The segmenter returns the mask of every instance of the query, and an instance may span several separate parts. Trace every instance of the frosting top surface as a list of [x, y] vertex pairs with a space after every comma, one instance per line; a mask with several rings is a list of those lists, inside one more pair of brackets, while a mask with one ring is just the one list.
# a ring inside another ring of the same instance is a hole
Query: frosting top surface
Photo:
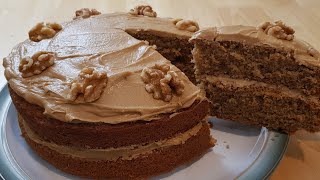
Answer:
[[87, 20], [91, 21], [92, 24], [95, 24], [97, 22], [101, 22], [102, 19], [104, 23], [96, 25], [94, 26], [96, 27], [98, 26], [102, 28], [110, 28], [110, 24], [114, 28], [122, 29], [128, 31], [151, 31], [156, 34], [161, 32], [161, 35], [165, 35], [169, 36], [180, 37], [178, 36], [189, 38], [193, 35], [194, 32], [186, 31], [188, 30], [179, 30], [173, 22], [174, 19], [170, 18], [158, 18], [150, 17], [139, 15], [131, 15], [127, 13], [113, 13], [109, 14], [104, 14], [97, 16], [95, 16]]
[[268, 35], [262, 30], [252, 26], [235, 25], [233, 26], [228, 26], [209, 28], [204, 29], [197, 32], [193, 35], [191, 39], [204, 39], [218, 41], [235, 41], [252, 44], [259, 45], [267, 45], [278, 48], [282, 48], [290, 51], [293, 50], [294, 52], [295, 58], [303, 64], [308, 65], [313, 65], [320, 66], [320, 53], [316, 50], [309, 44], [306, 42], [296, 38], [296, 37], [291, 41], [279, 39], [272, 36]]
[[[167, 60], [152, 47], [146, 44], [146, 42], [137, 40], [129, 35], [123, 30], [130, 29], [145, 29], [146, 27], [135, 24], [136, 20], [131, 21], [130, 19], [139, 19], [142, 25], [143, 19], [149, 19], [149, 17], [140, 17], [124, 14], [115, 14], [94, 16], [87, 19], [75, 20], [64, 24], [62, 29], [55, 37], [38, 42], [34, 42], [27, 40], [16, 46], [8, 57], [4, 59], [5, 75], [12, 89], [19, 95], [31, 103], [39, 105], [45, 109], [45, 114], [62, 121], [73, 122], [103, 122], [112, 124], [140, 120], [153, 120], [158, 114], [175, 112], [180, 109], [190, 107], [195, 101], [203, 98], [198, 87], [192, 84], [184, 74]], [[145, 89], [145, 85], [140, 76], [142, 69], [146, 67], [152, 67], [157, 63], [162, 63], [170, 65], [171, 69], [176, 72], [178, 76], [185, 84], [184, 93], [180, 96], [174, 96], [170, 102], [166, 102], [154, 99]], [[84, 67], [92, 67], [107, 72], [108, 78], [108, 83], [99, 99], [90, 103], [83, 103], [78, 101], [70, 102], [65, 99], [67, 93], [70, 89], [70, 84]], [[27, 78], [22, 77], [18, 67], [21, 59], [26, 56], [30, 56], [39, 51], [50, 51], [56, 53], [57, 57], [54, 64], [39, 75], [35, 75]], [[154, 24], [146, 20], [149, 27], [163, 26], [165, 20], [158, 18], [153, 18]], [[155, 30], [160, 32], [160, 28], [155, 28]]]

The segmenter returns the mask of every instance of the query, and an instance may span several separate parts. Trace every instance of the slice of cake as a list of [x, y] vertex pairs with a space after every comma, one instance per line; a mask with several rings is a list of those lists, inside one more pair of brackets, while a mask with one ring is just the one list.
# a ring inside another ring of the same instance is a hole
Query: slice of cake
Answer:
[[205, 91], [207, 96], [212, 103], [211, 114], [217, 117], [241, 122], [247, 124], [265, 127], [289, 133], [302, 129], [313, 132], [320, 130], [320, 104], [319, 100], [320, 86], [320, 65], [319, 52], [306, 43], [294, 37], [294, 30], [280, 21], [273, 23], [266, 22], [258, 27], [238, 26], [230, 26], [200, 30], [190, 40], [195, 46], [193, 53], [196, 69], [196, 77]]
[[188, 77], [146, 42], [138, 40], [131, 36], [126, 31], [142, 38], [145, 29], [147, 35], [156, 34], [160, 37], [190, 35], [189, 30], [179, 30], [171, 20], [167, 19], [156, 18], [152, 10], [148, 7], [137, 8], [138, 14], [134, 12], [102, 15], [96, 10], [84, 9], [77, 11], [75, 19], [62, 25], [55, 23], [38, 23], [29, 33], [29, 39], [17, 45], [8, 57], [4, 59], [5, 75], [8, 81], [10, 94], [19, 116], [19, 123], [23, 136], [32, 149], [40, 156], [60, 170], [79, 176], [93, 178], [139, 178], [148, 177], [171, 171], [180, 166], [200, 157], [214, 145], [214, 140], [210, 135], [209, 125], [205, 119], [207, 115], [209, 104], [200, 89], [189, 81]]

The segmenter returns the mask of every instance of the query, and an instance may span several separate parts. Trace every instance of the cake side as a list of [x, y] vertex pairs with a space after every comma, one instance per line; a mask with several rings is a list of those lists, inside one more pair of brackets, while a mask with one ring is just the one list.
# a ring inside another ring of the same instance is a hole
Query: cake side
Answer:
[[[67, 151], [60, 152], [42, 143], [38, 140], [35, 140], [33, 136], [30, 136], [30, 132], [27, 132], [23, 119], [19, 118], [19, 123], [24, 137], [32, 149], [40, 155], [44, 159], [59, 169], [65, 172], [82, 177], [99, 178], [144, 178], [157, 175], [161, 173], [172, 171], [179, 166], [195, 160], [208, 151], [208, 149], [214, 146], [215, 140], [210, 137], [209, 126], [207, 122], [203, 123], [200, 123], [200, 130], [199, 127], [195, 134], [186, 139], [184, 143], [161, 148], [157, 148], [145, 154], [138, 155], [133, 158], [128, 159], [116, 158], [115, 160], [95, 159], [91, 159], [74, 156], [74, 154], [65, 152]], [[84, 152], [78, 149], [76, 154], [81, 154]], [[174, 143], [177, 140], [173, 140]], [[85, 153], [88, 150], [84, 150]]]
[[14, 104], [21, 117], [27, 122], [31, 130], [43, 139], [60, 145], [64, 145], [72, 147], [110, 148], [114, 148], [136, 144], [142, 144], [172, 137], [178, 133], [185, 132], [203, 120], [207, 115], [209, 105], [207, 101], [195, 102], [192, 106], [174, 114], [163, 114], [158, 116], [156, 120], [148, 122], [142, 121], [131, 122], [115, 124], [99, 123], [67, 123], [48, 117], [43, 114], [44, 109], [39, 106], [29, 103], [19, 96], [9, 87], [11, 97]]

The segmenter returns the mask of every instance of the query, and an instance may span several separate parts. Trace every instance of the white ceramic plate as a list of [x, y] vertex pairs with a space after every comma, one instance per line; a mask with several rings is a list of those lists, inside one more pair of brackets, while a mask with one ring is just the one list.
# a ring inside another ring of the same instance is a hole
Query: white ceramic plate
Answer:
[[[179, 179], [183, 180], [192, 179], [210, 180], [215, 179], [262, 179], [267, 178], [277, 165], [285, 151], [289, 137], [286, 134], [270, 131], [265, 128], [256, 128], [245, 126], [229, 121], [210, 118], [214, 125], [211, 131], [214, 138], [218, 140], [216, 146], [209, 152], [200, 159], [187, 166], [178, 168], [175, 172], [157, 177], [154, 179]], [[8, 90], [6, 85], [0, 93], [0, 172], [5, 179], [44, 179], [49, 180], [76, 179], [80, 178], [61, 172], [42, 159], [30, 149], [22, 137], [17, 121], [16, 108], [12, 105]]]

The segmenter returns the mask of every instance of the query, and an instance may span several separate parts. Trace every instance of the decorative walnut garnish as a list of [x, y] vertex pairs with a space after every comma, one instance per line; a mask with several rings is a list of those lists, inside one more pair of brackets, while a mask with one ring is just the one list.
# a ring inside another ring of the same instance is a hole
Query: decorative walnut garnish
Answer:
[[29, 39], [33, 41], [38, 42], [44, 39], [48, 39], [54, 37], [56, 33], [60, 31], [62, 28], [62, 26], [60, 24], [56, 23], [46, 23], [42, 22], [40, 23], [39, 23], [35, 26], [29, 31]]
[[173, 71], [170, 71], [170, 66], [165, 64], [156, 64], [154, 67], [150, 68], [144, 68], [141, 74], [142, 81], [146, 84], [145, 88], [148, 93], [153, 93], [154, 100], [155, 99], [160, 99], [167, 102], [171, 100], [173, 96], [173, 93], [180, 95], [182, 94], [184, 90], [184, 86], [183, 81], [179, 79], [178, 75]]
[[137, 6], [133, 9], [132, 9], [128, 12], [132, 15], [141, 15], [151, 17], [157, 17], [157, 13], [154, 11], [153, 10], [151, 6], [147, 5], [141, 5]]
[[275, 21], [274, 23], [266, 22], [258, 26], [258, 29], [262, 29], [267, 35], [270, 35], [276, 37], [276, 38], [290, 41], [293, 40], [295, 31], [290, 27], [286, 25], [281, 21]]
[[22, 59], [21, 60], [19, 66], [19, 70], [24, 78], [39, 74], [43, 71], [49, 67], [54, 64], [55, 54], [51, 52], [40, 51], [36, 53], [30, 58], [31, 57], [25, 57]]
[[68, 95], [68, 99], [72, 101], [75, 101], [79, 95], [79, 94], [83, 94], [83, 97], [85, 102], [92, 102], [98, 99], [101, 95], [103, 91], [107, 84], [108, 79], [107, 76], [106, 72], [95, 70], [97, 69], [91, 68], [83, 68], [79, 74], [78, 79], [74, 80], [71, 85], [71, 89]]
[[195, 32], [199, 30], [199, 26], [197, 22], [189, 20], [178, 19], [174, 19], [173, 22], [176, 26], [178, 29], [182, 30], [186, 30], [191, 32]]
[[75, 17], [72, 19], [76, 19], [83, 18], [83, 19], [88, 18], [91, 16], [99, 15], [102, 13], [100, 12], [95, 9], [91, 9], [91, 10], [88, 8], [84, 8], [77, 10], [75, 13]]

